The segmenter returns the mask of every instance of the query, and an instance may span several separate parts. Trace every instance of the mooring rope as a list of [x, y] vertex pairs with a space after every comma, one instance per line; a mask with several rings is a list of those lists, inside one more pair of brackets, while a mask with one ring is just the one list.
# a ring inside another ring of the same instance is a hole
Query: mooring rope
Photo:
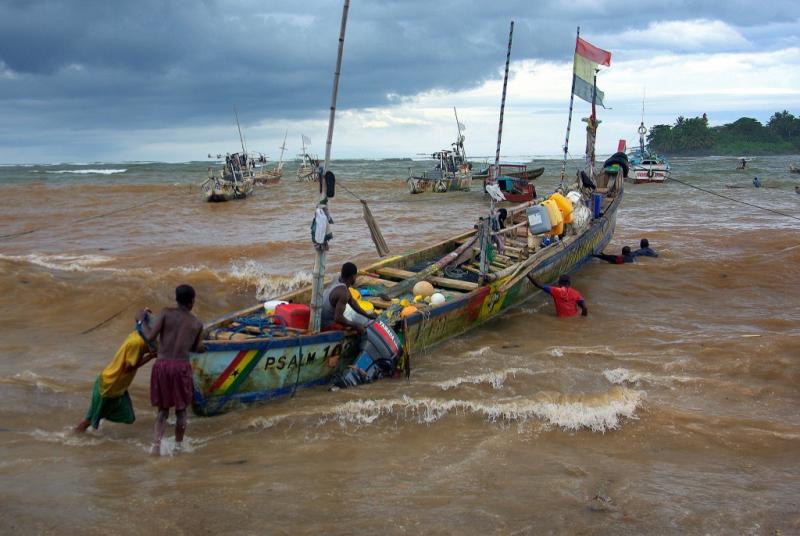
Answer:
[[[87, 217], [81, 218], [74, 220], [66, 225], [81, 223], [96, 219], [102, 218], [107, 216], [141, 207], [151, 203], [155, 202], [164, 198], [172, 196], [172, 194], [158, 196], [139, 203], [105, 213]], [[47, 225], [36, 228], [3, 235], [0, 235], [0, 239], [5, 239], [12, 238], [29, 234], [56, 226], [61, 227], [65, 224], [58, 224], [56, 225]]]
[[689, 183], [671, 177], [667, 180], [673, 181], [698, 190], [706, 193], [720, 197], [724, 199], [769, 212], [790, 218], [800, 221], [800, 217], [792, 215], [776, 210], [733, 198]]

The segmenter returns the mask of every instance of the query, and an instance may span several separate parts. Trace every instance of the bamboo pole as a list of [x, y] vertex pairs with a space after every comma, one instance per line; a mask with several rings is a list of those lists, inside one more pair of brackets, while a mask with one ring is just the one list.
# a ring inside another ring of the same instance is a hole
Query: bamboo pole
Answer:
[[[349, 0], [344, 0], [340, 30], [337, 58], [333, 84], [324, 164], [321, 177], [322, 193], [316, 209], [322, 208], [327, 215], [327, 187], [325, 176], [329, 168], [337, 98], [338, 94], [338, 85], [340, 76], [347, 19], [349, 8]], [[311, 301], [311, 320], [309, 328], [311, 332], [318, 332], [321, 327], [322, 297], [324, 281], [326, 254], [328, 247], [327, 240], [324, 244], [315, 245], [316, 253]], [[329, 224], [333, 222], [329, 219]]]
[[577, 53], [578, 40], [580, 36], [580, 26], [578, 26], [573, 59], [573, 76], [570, 97], [570, 101], [567, 127], [564, 146], [563, 149], [564, 155], [561, 173], [561, 182], [562, 186], [565, 179], [565, 175], [568, 152], [569, 141], [574, 101], [575, 81], [575, 56]]

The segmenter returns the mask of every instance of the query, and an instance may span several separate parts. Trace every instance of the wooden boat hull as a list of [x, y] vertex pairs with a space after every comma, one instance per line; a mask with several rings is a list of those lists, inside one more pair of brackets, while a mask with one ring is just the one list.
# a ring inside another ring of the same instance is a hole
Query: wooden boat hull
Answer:
[[669, 171], [665, 166], [639, 166], [635, 165], [631, 167], [631, 174], [629, 178], [634, 184], [653, 183], [663, 183], [668, 179]]
[[419, 177], [411, 177], [407, 179], [410, 193], [415, 194], [427, 192], [431, 192], [442, 193], [458, 191], [471, 191], [472, 176], [469, 174], [459, 174], [455, 176], [437, 178]]
[[[195, 387], [193, 409], [198, 415], [215, 415], [243, 406], [290, 394], [296, 389], [310, 387], [327, 383], [334, 372], [344, 369], [355, 360], [357, 348], [356, 338], [341, 331], [334, 331], [286, 338], [245, 340], [241, 341], [206, 341], [207, 352], [191, 355]], [[405, 348], [411, 355], [447, 339], [463, 333], [536, 295], [539, 291], [525, 277], [509, 287], [510, 276], [477, 288], [426, 312], [412, 314], [395, 327], [403, 340]], [[590, 259], [592, 254], [602, 251], [612, 237], [616, 221], [616, 211], [622, 197], [621, 192], [611, 203], [603, 216], [594, 220], [588, 229], [570, 241], [546, 249], [546, 253], [531, 271], [542, 281], [552, 281], [560, 274], [574, 271]], [[453, 250], [454, 245], [468, 239], [474, 230], [429, 247], [404, 255], [385, 259], [362, 270], [365, 277], [390, 266], [410, 266], [421, 260], [436, 257]], [[310, 297], [310, 286], [280, 298], [303, 302]], [[260, 305], [225, 317], [229, 319], [258, 311]], [[340, 356], [335, 369], [325, 361], [332, 356]], [[223, 319], [210, 325], [218, 325]]]
[[[501, 171], [500, 175], [502, 175], [520, 179], [533, 180], [544, 174], [545, 167], [541, 167], [532, 169], [528, 169], [521, 171], [511, 171], [503, 169], [507, 166], [501, 164]], [[473, 175], [473, 179], [486, 181], [489, 177], [489, 173], [480, 173], [482, 174]]]
[[229, 181], [215, 180], [209, 180], [204, 183], [202, 189], [204, 197], [207, 202], [224, 202], [236, 199], [244, 199], [253, 193], [254, 187], [253, 180], [247, 178], [235, 184]]
[[273, 185], [279, 183], [282, 177], [282, 170], [270, 170], [254, 174], [254, 179], [256, 184], [265, 185]]
[[330, 359], [338, 356], [344, 362], [351, 363], [355, 357], [357, 346], [356, 338], [339, 330], [289, 339], [277, 339], [253, 342], [249, 341], [232, 341], [210, 344], [207, 352], [191, 356], [194, 384], [193, 412], [202, 416], [210, 416], [226, 412], [236, 408], [291, 394], [296, 389], [325, 384], [336, 369], [328, 366]]

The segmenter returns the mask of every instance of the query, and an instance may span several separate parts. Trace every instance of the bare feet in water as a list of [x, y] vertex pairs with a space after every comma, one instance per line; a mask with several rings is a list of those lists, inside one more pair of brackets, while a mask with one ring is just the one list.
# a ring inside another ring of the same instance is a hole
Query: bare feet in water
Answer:
[[76, 425], [73, 429], [73, 433], [78, 434], [82, 434], [87, 430], [91, 423], [88, 419], [83, 419], [81, 422]]

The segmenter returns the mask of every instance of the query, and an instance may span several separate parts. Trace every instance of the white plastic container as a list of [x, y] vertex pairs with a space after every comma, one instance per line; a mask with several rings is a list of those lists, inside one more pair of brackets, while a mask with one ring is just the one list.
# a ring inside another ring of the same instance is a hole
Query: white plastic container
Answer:
[[539, 234], [549, 232], [552, 227], [548, 213], [547, 208], [542, 205], [534, 205], [536, 206], [529, 207], [526, 212], [528, 219], [530, 234]]
[[582, 205], [582, 196], [580, 192], [574, 191], [570, 191], [566, 196], [570, 201], [573, 205], [573, 207], [577, 207], [578, 205]]
[[279, 305], [288, 303], [289, 302], [278, 300], [272, 300], [264, 303], [264, 310], [267, 315], [273, 315], [277, 306]]

